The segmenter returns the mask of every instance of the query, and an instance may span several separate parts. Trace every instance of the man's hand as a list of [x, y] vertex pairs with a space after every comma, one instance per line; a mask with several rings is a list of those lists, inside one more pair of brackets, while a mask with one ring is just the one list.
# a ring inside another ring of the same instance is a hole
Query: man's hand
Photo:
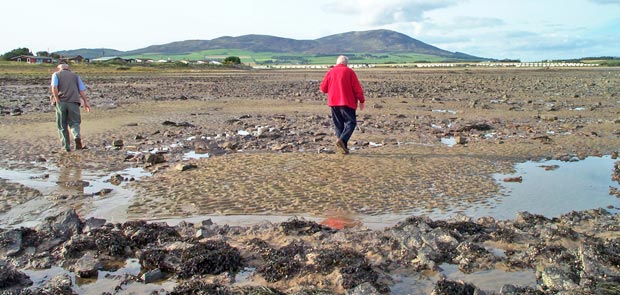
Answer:
[[363, 111], [365, 106], [365, 103], [360, 103], [359, 105], [360, 111]]

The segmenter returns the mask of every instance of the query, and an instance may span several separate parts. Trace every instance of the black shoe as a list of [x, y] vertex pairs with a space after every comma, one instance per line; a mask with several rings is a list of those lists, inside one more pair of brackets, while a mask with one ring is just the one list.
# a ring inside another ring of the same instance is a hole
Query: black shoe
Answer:
[[341, 153], [344, 154], [349, 154], [349, 151], [346, 145], [342, 139], [338, 139], [338, 142], [337, 140], [336, 145]]
[[83, 144], [82, 146], [81, 138], [75, 138], [75, 148], [76, 150], [80, 150], [83, 149]]

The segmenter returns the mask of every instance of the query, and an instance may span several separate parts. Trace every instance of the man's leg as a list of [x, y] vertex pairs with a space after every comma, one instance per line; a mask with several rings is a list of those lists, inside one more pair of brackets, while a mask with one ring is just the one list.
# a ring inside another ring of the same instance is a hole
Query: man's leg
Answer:
[[62, 146], [63, 146], [64, 150], [69, 151], [70, 149], [70, 145], [69, 141], [70, 139], [69, 134], [69, 130], [67, 118], [68, 116], [66, 107], [67, 103], [59, 102], [56, 106], [56, 119], [57, 127]]
[[337, 138], [336, 145], [342, 154], [348, 154], [349, 152], [346, 146], [346, 144], [341, 137], [343, 133], [345, 126], [345, 119], [346, 119], [343, 115], [343, 107], [341, 106], [331, 107], [332, 111], [332, 118], [334, 122], [335, 130]]
[[83, 148], [81, 140], [80, 127], [81, 121], [80, 108], [79, 104], [73, 103], [69, 103], [67, 111], [68, 115], [68, 125], [75, 141], [75, 149], [78, 150]]
[[345, 148], [346, 146], [348, 150], [348, 142], [354, 131], [357, 125], [356, 114], [356, 110], [348, 107], [344, 107], [343, 106], [342, 113], [344, 120], [344, 127], [342, 133], [340, 137], [344, 142], [345, 144]]
[[335, 129], [335, 133], [337, 138], [340, 138], [344, 128], [344, 117], [343, 117], [340, 109], [343, 107], [341, 107], [335, 106], [337, 107], [331, 107], [331, 114]]

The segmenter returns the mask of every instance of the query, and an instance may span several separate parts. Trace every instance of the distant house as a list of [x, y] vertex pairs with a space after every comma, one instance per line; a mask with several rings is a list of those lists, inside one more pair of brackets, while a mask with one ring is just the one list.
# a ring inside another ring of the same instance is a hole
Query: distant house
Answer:
[[35, 56], [25, 55], [22, 55], [11, 58], [12, 61], [23, 62], [25, 62], [31, 64], [53, 63], [53, 58], [51, 57]]
[[128, 62], [124, 59], [120, 57], [116, 56], [112, 56], [108, 57], [102, 57], [91, 59], [91, 62], [116, 62], [124, 63]]
[[[81, 63], [85, 61], [85, 58], [80, 55], [76, 55], [78, 56], [70, 57], [66, 57], [60, 58], [60, 61], [67, 63]], [[88, 61], [87, 59], [86, 61]]]

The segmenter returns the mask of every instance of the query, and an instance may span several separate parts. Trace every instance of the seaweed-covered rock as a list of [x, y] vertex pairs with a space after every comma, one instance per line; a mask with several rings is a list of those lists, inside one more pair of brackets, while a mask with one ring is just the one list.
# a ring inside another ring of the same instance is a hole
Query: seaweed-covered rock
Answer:
[[120, 226], [121, 229], [126, 237], [130, 240], [135, 243], [137, 247], [143, 247], [152, 244], [159, 244], [171, 241], [176, 241], [181, 237], [176, 230], [164, 223], [159, 224], [157, 223], [148, 223], [145, 221], [128, 221]]
[[241, 257], [238, 249], [234, 248], [222, 241], [209, 241], [199, 243], [193, 247], [182, 252], [181, 257], [182, 264], [180, 269], [177, 274], [179, 278], [187, 278], [199, 274], [219, 274], [223, 272], [237, 272], [242, 266]]
[[305, 264], [307, 250], [305, 244], [301, 243], [291, 243], [278, 249], [268, 248], [263, 248], [261, 255], [265, 263], [257, 268], [257, 273], [261, 274], [267, 282], [275, 282], [287, 278], [291, 278], [299, 274]]
[[77, 213], [74, 209], [70, 209], [58, 215], [46, 218], [44, 223], [40, 224], [36, 229], [37, 231], [42, 232], [48, 233], [50, 235], [48, 237], [52, 239], [56, 239], [64, 242], [68, 240], [73, 236], [81, 233], [83, 224], [79, 217]]
[[26, 274], [16, 270], [0, 261], [0, 289], [17, 288], [21, 288], [29, 286], [33, 283]]
[[385, 285], [378, 282], [379, 275], [370, 265], [364, 255], [351, 249], [332, 248], [319, 251], [314, 259], [314, 267], [317, 272], [327, 275], [337, 269], [342, 277], [342, 287], [345, 289], [352, 289], [367, 282], [382, 293], [389, 292], [389, 288]]
[[459, 282], [449, 280], [442, 278], [436, 282], [435, 286], [431, 294], [434, 295], [474, 295], [478, 289], [473, 285], [469, 283]]
[[242, 266], [241, 257], [238, 249], [234, 248], [222, 241], [207, 241], [194, 244], [186, 244], [185, 246], [168, 249], [162, 249], [162, 248], [146, 250], [142, 252], [139, 259], [142, 266], [146, 271], [157, 269], [170, 273], [174, 273], [180, 278], [188, 278], [196, 275], [209, 274], [219, 274], [223, 272], [237, 272]]
[[454, 261], [459, 264], [459, 268], [462, 272], [467, 273], [471, 273], [478, 270], [483, 270], [490, 269], [494, 268], [494, 264], [497, 260], [495, 256], [489, 252], [484, 248], [478, 245], [469, 242], [465, 242], [460, 244], [457, 248], [459, 254], [455, 257]]
[[311, 235], [321, 231], [332, 231], [334, 230], [324, 225], [319, 224], [313, 221], [309, 221], [296, 218], [294, 218], [288, 221], [280, 223], [280, 228], [288, 235], [300, 235], [302, 236]]

